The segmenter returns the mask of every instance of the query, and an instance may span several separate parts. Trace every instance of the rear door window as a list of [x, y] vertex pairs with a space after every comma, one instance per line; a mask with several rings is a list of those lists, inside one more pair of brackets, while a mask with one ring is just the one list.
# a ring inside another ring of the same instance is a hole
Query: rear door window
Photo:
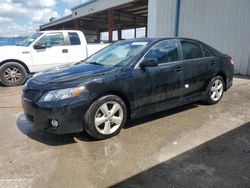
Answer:
[[203, 52], [200, 44], [196, 42], [190, 41], [183, 41], [185, 40], [179, 42], [181, 42], [182, 53], [183, 55], [183, 59], [188, 60], [188, 59], [203, 58]]
[[77, 33], [75, 32], [69, 32], [68, 34], [71, 46], [72, 45], [80, 45], [81, 43], [80, 39]]

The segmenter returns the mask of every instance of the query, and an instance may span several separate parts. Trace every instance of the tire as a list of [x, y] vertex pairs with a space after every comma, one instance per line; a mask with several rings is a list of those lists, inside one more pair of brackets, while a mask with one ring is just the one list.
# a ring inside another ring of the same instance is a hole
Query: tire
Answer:
[[110, 138], [118, 134], [123, 127], [126, 122], [127, 116], [127, 110], [126, 106], [124, 102], [120, 97], [113, 95], [107, 95], [98, 99], [91, 105], [87, 111], [84, 116], [84, 127], [87, 132], [93, 137], [97, 139], [105, 139]]
[[221, 99], [224, 93], [225, 84], [224, 80], [221, 76], [217, 76], [213, 78], [210, 83], [207, 90], [207, 98], [205, 102], [210, 105], [212, 105], [218, 103]]
[[26, 81], [27, 77], [27, 72], [25, 68], [21, 65], [19, 63], [13, 62], [9, 62], [4, 64], [0, 67], [0, 79], [1, 83], [5, 86], [17, 86], [21, 85]]

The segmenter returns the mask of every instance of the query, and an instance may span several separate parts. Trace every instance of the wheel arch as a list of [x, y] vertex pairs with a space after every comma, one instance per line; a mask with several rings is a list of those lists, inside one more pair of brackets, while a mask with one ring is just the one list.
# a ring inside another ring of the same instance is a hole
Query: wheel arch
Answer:
[[119, 91], [107, 91], [109, 92], [105, 92], [99, 95], [92, 100], [89, 106], [90, 107], [93, 103], [93, 102], [102, 97], [108, 95], [115, 95], [121, 98], [124, 102], [126, 106], [127, 110], [127, 119], [131, 119], [131, 106], [127, 96], [121, 92]]
[[9, 59], [5, 60], [0, 63], [0, 67], [5, 64], [10, 62], [14, 62], [19, 64], [23, 66], [27, 72], [27, 73], [31, 73], [27, 65], [23, 62], [19, 60], [15, 59]]
[[226, 76], [223, 72], [219, 72], [215, 75], [217, 76], [221, 76], [223, 78], [224, 84], [224, 91], [227, 91], [227, 81]]

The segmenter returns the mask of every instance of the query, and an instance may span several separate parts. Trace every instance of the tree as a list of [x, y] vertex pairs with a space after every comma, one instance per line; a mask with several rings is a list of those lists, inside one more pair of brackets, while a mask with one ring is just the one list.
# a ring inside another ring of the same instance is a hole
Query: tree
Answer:
[[52, 17], [48, 20], [51, 22], [57, 19], [54, 17]]

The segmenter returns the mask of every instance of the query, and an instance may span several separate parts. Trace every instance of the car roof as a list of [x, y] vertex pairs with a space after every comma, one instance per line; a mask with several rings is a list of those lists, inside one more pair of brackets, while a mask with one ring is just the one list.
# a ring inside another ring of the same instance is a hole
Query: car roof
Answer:
[[138, 38], [128, 39], [125, 41], [137, 42], [141, 41], [148, 42], [157, 42], [165, 40], [177, 39], [178, 40], [189, 40], [197, 42], [204, 44], [204, 43], [196, 39], [183, 37], [162, 37], [156, 38], [150, 37], [147, 37], [143, 38]]
[[148, 42], [152, 44], [154, 44], [161, 41], [174, 39], [181, 40], [188, 40], [199, 43], [200, 44], [203, 46], [204, 46], [210, 50], [213, 54], [217, 56], [221, 55], [221, 52], [220, 52], [209, 45], [199, 40], [191, 38], [181, 37], [168, 37], [156, 38], [152, 38], [148, 37], [150, 38], [145, 37], [147, 38], [143, 38], [127, 39], [126, 41], [138, 42], [142, 41], [140, 42]]

